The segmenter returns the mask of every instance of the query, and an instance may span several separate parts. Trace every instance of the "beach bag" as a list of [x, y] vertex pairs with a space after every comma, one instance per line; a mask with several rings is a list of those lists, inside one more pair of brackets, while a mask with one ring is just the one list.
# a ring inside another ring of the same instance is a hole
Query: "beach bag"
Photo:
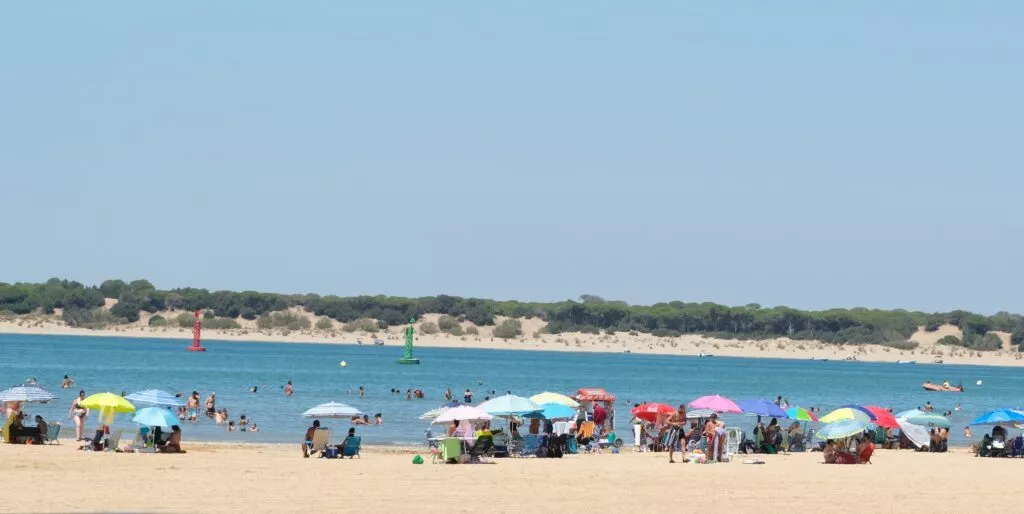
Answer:
[[549, 455], [549, 450], [547, 446], [542, 446], [540, 447], [539, 447], [536, 453], [536, 457], [541, 458], [547, 458]]
[[337, 447], [333, 446], [327, 448], [323, 451], [321, 456], [324, 458], [334, 459], [339, 457], [339, 453]]
[[419, 455], [415, 455], [411, 462], [414, 464], [422, 464], [424, 463], [424, 459]]

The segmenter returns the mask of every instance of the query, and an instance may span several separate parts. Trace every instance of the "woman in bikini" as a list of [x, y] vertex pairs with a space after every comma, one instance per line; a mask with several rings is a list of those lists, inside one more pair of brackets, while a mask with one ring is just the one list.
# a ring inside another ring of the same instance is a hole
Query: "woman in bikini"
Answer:
[[85, 421], [88, 411], [88, 410], [81, 406], [81, 401], [85, 399], [85, 394], [84, 390], [80, 390], [79, 394], [73, 401], [68, 415], [74, 420], [75, 426], [76, 441], [79, 441], [83, 440], [83, 433]]

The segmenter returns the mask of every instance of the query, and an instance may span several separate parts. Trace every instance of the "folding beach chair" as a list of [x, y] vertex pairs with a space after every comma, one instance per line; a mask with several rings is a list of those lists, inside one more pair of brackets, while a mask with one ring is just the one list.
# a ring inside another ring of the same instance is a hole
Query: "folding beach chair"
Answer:
[[330, 430], [326, 428], [318, 428], [313, 435], [308, 454], [312, 456], [320, 454], [326, 449], [330, 438]]
[[340, 456], [342, 458], [347, 457], [351, 458], [360, 457], [361, 437], [357, 436], [348, 436], [343, 444], [342, 452]]
[[484, 458], [493, 452], [494, 446], [492, 438], [482, 437], [477, 439], [469, 451], [470, 461], [472, 463], [481, 463], [485, 462]]
[[109, 444], [106, 450], [109, 451], [119, 451], [119, 446], [121, 437], [123, 433], [123, 429], [119, 428], [112, 433], [109, 440]]
[[522, 448], [519, 455], [523, 457], [535, 456], [540, 446], [540, 438], [536, 435], [532, 434], [528, 434], [524, 437]]
[[575, 437], [569, 436], [566, 441], [566, 453], [571, 454], [578, 454], [578, 445], [577, 441]]
[[493, 447], [493, 455], [496, 457], [505, 457], [509, 456], [509, 446], [508, 437], [505, 433], [494, 434], [492, 439]]
[[742, 437], [742, 430], [736, 427], [726, 427], [727, 447], [727, 452], [730, 456], [739, 453]]
[[44, 439], [44, 443], [51, 444], [59, 444], [59, 435], [62, 427], [60, 423], [56, 423], [49, 426], [47, 434]]

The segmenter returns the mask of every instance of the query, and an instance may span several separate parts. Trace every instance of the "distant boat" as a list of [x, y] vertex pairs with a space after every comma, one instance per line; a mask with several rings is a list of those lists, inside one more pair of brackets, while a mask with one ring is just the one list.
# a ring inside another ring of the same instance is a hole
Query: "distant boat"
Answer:
[[936, 357], [933, 362], [935, 364], [941, 364], [943, 363], [943, 359]]
[[962, 385], [954, 386], [949, 386], [942, 384], [936, 384], [929, 382], [924, 382], [923, 387], [926, 391], [941, 392], [957, 392], [961, 393], [965, 391]]
[[698, 357], [713, 357], [714, 355], [715, 354], [707, 353], [706, 353], [702, 351], [698, 354]]
[[380, 339], [374, 339], [373, 344], [376, 346], [384, 346], [385, 343], [384, 340]]
[[897, 359], [896, 364], [916, 364], [917, 361], [915, 360], [898, 360]]
[[632, 353], [630, 349], [625, 349], [623, 352], [623, 353], [628, 354]]

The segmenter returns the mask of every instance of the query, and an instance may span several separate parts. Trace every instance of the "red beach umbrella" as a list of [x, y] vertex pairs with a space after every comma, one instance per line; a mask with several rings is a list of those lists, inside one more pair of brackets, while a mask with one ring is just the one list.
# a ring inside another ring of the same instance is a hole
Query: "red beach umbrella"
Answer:
[[871, 423], [883, 428], [900, 428], [893, 414], [884, 408], [876, 406], [864, 406], [863, 408], [873, 414], [877, 418]]
[[650, 422], [654, 422], [659, 415], [670, 415], [676, 412], [676, 408], [669, 405], [658, 403], [646, 403], [632, 409], [631, 414], [635, 417], [642, 420]]

